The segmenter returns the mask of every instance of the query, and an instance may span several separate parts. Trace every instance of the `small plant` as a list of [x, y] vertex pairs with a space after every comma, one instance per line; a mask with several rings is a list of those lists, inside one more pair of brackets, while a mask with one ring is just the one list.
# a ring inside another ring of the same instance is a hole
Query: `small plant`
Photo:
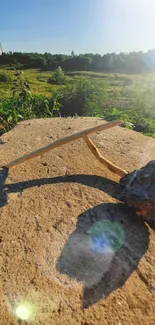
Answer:
[[8, 130], [8, 123], [7, 122], [4, 118], [0, 117], [0, 136], [5, 132]]
[[25, 100], [27, 96], [31, 95], [30, 88], [30, 87], [27, 82], [22, 79], [22, 73], [24, 72], [20, 71], [19, 71], [15, 69], [15, 73], [14, 74], [15, 78], [13, 82], [13, 86], [11, 90], [13, 98], [16, 95], [20, 97], [21, 99]]
[[11, 75], [8, 74], [4, 72], [0, 72], [0, 82], [11, 82], [12, 80]]
[[30, 88], [28, 84], [22, 78], [22, 72], [15, 70], [14, 74], [15, 78], [13, 81], [13, 86], [11, 90], [11, 97], [10, 99], [2, 100], [0, 102], [0, 116], [1, 114], [0, 123], [0, 134], [5, 133], [3, 132], [7, 131], [21, 120], [31, 118], [35, 116], [32, 114], [31, 95]]
[[48, 83], [60, 85], [62, 85], [66, 83], [66, 77], [61, 67], [58, 67], [56, 70], [48, 80]]
[[76, 112], [73, 117], [76, 119], [77, 118], [79, 118], [79, 116]]

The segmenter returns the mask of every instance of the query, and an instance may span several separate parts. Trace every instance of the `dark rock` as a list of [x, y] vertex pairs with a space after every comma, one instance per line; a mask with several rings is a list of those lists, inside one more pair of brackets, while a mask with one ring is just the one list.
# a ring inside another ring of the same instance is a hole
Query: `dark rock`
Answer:
[[122, 178], [120, 179], [120, 183], [122, 190], [121, 196], [121, 200], [125, 202], [126, 204], [135, 208], [136, 209], [136, 213], [141, 216], [146, 220], [149, 222], [155, 221], [155, 160], [151, 161], [145, 166], [126, 175]]

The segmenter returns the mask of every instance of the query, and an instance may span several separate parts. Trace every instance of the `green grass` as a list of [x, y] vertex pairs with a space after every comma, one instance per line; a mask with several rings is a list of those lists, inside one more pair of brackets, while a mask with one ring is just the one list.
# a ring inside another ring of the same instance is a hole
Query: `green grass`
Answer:
[[[57, 88], [57, 86], [53, 85], [49, 85], [47, 82], [48, 78], [52, 75], [51, 74], [50, 72], [41, 72], [38, 70], [33, 69], [29, 69], [27, 70], [23, 70], [23, 79], [28, 82], [31, 88], [32, 93], [36, 95], [44, 95], [48, 97], [50, 97], [52, 92], [54, 88]], [[11, 83], [0, 83], [0, 97], [2, 98], [6, 98], [10, 97], [12, 85]], [[7, 68], [4, 68], [0, 70], [5, 72], [8, 71]], [[9, 71], [9, 73], [13, 75], [13, 71]]]
[[[106, 73], [87, 71], [77, 71], [67, 72], [67, 84], [62, 86], [48, 83], [48, 79], [52, 76], [52, 71], [42, 71], [35, 69], [23, 69], [22, 79], [28, 82], [33, 96], [38, 96], [39, 103], [35, 99], [34, 108], [29, 110], [27, 105], [25, 112], [23, 107], [17, 108], [16, 115], [19, 110], [19, 116], [22, 109], [22, 115], [24, 119], [29, 118], [51, 116], [56, 107], [61, 110], [73, 115], [80, 112], [76, 111], [81, 107], [80, 114], [84, 114], [90, 116], [101, 115], [108, 119], [120, 118], [127, 122], [134, 124], [134, 129], [150, 136], [155, 134], [155, 73], [134, 75]], [[5, 99], [10, 100], [12, 84], [11, 82], [0, 82], [0, 99], [1, 103]], [[0, 67], [0, 72], [4, 72], [10, 75], [14, 76], [14, 72], [9, 67], [5, 66], [6, 67]], [[13, 115], [12, 110], [12, 104], [10, 103], [1, 104], [5, 110], [10, 111], [11, 116]], [[82, 85], [77, 86], [76, 92], [74, 88], [75, 83], [82, 81]], [[5, 118], [10, 121], [10, 114]], [[13, 122], [16, 117], [13, 116]]]
[[[94, 80], [94, 82], [101, 86], [106, 87], [109, 94], [109, 103], [114, 100], [117, 100], [119, 106], [119, 101], [129, 98], [131, 93], [135, 92], [141, 96], [141, 92], [149, 89], [155, 89], [155, 74], [136, 75], [114, 74], [109, 74], [97, 72], [89, 71], [75, 71], [67, 73], [68, 77], [68, 81], [79, 79], [85, 79]], [[23, 79], [27, 81], [30, 85], [32, 93], [36, 95], [42, 95], [50, 97], [53, 90], [58, 89], [59, 86], [46, 83], [49, 77], [50, 77], [52, 72], [48, 71], [46, 72], [42, 72], [36, 69], [28, 69], [23, 71]], [[12, 87], [12, 83], [0, 83], [0, 98], [7, 98], [10, 96], [10, 92]], [[8, 70], [8, 67], [1, 67], [0, 70], [8, 73], [13, 75], [13, 71]], [[126, 80], [131, 80], [132, 85], [125, 85]]]

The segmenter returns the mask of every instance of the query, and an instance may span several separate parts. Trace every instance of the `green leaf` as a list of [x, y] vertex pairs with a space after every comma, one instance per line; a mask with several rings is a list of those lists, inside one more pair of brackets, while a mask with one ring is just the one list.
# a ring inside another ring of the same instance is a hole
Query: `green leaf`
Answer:
[[23, 116], [19, 114], [17, 114], [17, 117], [23, 119]]

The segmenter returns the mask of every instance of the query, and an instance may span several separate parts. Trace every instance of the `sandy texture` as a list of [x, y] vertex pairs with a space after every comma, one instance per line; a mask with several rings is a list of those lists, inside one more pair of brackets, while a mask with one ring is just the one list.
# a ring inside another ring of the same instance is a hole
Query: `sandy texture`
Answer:
[[[155, 324], [155, 235], [153, 230], [123, 204], [119, 200], [120, 189], [119, 184], [119, 178], [100, 164], [88, 149], [82, 139], [64, 146], [20, 165], [10, 170], [8, 175], [2, 170], [0, 175], [0, 325], [14, 325], [19, 323], [15, 311], [19, 304], [27, 302], [32, 306], [31, 316], [27, 324], [44, 325], [122, 325]], [[93, 118], [43, 119], [23, 122], [1, 138], [0, 151], [0, 166], [14, 159], [62, 137], [96, 125], [104, 121]], [[155, 158], [155, 140], [145, 137], [138, 133], [118, 127], [91, 136], [103, 155], [119, 166], [129, 171], [144, 165], [151, 159]]]

